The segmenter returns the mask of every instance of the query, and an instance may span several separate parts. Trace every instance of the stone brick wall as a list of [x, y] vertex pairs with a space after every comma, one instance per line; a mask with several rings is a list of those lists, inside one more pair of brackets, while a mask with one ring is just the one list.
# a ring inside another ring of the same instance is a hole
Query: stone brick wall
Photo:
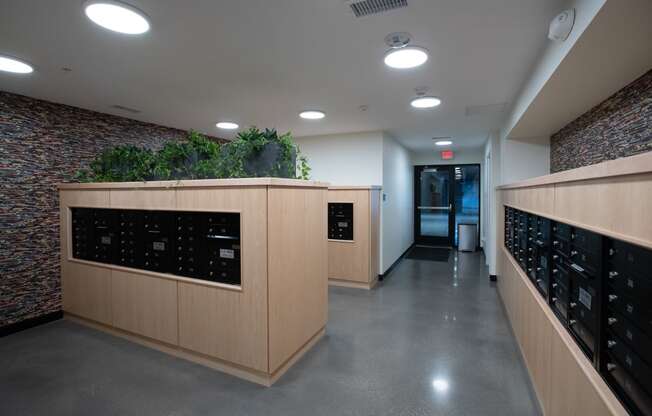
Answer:
[[550, 166], [553, 173], [645, 152], [652, 151], [652, 69], [645, 74], [560, 130], [551, 137], [551, 155]]
[[105, 148], [120, 144], [129, 144], [158, 148], [166, 141], [179, 139], [186, 135], [183, 131], [21, 96], [0, 91], [0, 327], [61, 310], [61, 300], [59, 257], [59, 211], [56, 184], [70, 179], [77, 169], [91, 160]]

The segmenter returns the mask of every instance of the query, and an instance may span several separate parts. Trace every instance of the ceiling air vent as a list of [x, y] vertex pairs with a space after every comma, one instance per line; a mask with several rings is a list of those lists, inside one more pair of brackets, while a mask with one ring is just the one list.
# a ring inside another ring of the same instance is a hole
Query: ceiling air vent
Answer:
[[367, 0], [357, 1], [353, 0], [347, 2], [350, 6], [353, 12], [356, 17], [361, 17], [380, 13], [399, 8], [407, 7], [407, 0]]
[[111, 108], [116, 109], [122, 111], [128, 112], [133, 114], [137, 114], [141, 112], [140, 110], [135, 109], [127, 107], [120, 105], [112, 105]]

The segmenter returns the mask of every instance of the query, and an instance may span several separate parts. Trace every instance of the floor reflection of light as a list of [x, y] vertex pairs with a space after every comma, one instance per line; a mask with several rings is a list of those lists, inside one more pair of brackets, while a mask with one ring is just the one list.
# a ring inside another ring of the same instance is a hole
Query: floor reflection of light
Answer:
[[443, 393], [447, 392], [449, 388], [449, 384], [447, 380], [441, 378], [437, 378], [432, 381], [432, 385], [435, 391], [440, 392], [438, 393]]

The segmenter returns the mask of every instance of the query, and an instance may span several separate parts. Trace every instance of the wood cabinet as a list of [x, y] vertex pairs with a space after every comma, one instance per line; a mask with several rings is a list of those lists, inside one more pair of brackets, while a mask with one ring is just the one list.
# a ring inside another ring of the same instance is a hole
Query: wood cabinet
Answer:
[[652, 233], [651, 222], [647, 220], [652, 202], [652, 152], [498, 187], [497, 192], [499, 207], [496, 218], [498, 232], [496, 241], [497, 253], [498, 290], [529, 373], [538, 399], [544, 414], [555, 416], [578, 415], [626, 415], [627, 411], [554, 313], [504, 245], [504, 231], [505, 205], [514, 208], [652, 249]]
[[381, 188], [377, 186], [330, 186], [328, 193], [328, 203], [351, 203], [353, 210], [353, 240], [328, 239], [328, 278], [331, 285], [370, 289], [374, 287], [377, 282], [379, 273], [380, 227], [380, 208]]
[[[269, 178], [128, 183], [60, 184], [62, 282], [64, 311], [69, 318], [146, 345], [264, 385], [270, 385], [319, 340], [324, 333], [327, 319], [328, 246], [326, 233], [327, 183]], [[71, 248], [71, 208], [99, 208], [240, 213], [240, 285], [233, 285], [73, 258]]]

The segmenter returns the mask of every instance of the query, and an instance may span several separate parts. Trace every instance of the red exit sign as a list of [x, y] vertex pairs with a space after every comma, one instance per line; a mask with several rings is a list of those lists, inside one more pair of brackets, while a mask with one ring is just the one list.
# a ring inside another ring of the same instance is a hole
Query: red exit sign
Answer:
[[441, 151], [441, 156], [442, 160], [450, 160], [454, 159], [454, 152], [451, 150], [445, 150]]

